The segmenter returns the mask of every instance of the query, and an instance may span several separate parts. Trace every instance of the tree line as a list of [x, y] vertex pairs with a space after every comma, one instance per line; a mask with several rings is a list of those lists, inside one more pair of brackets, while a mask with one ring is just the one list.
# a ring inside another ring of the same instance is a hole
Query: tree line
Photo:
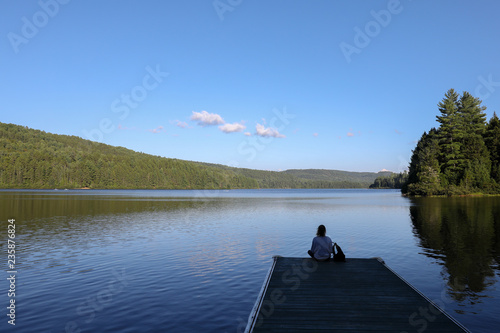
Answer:
[[161, 189], [190, 189], [258, 188], [258, 182], [230, 171], [222, 171], [212, 167], [207, 167], [191, 162], [154, 156], [119, 147], [115, 147], [82, 139], [75, 136], [56, 135], [16, 125], [0, 123], [0, 188], [67, 188], [140, 189], [156, 188]]
[[137, 152], [121, 147], [115, 147], [87, 140], [74, 136], [58, 135], [17, 125], [0, 123], [0, 188], [52, 189], [57, 188], [132, 189], [242, 189], [265, 188], [353, 188], [368, 187], [368, 184], [347, 178], [340, 181], [330, 181], [326, 179], [304, 179], [285, 172], [274, 172], [239, 168], [160, 157]]
[[369, 186], [369, 188], [374, 189], [402, 189], [408, 181], [408, 174], [406, 171], [401, 173], [394, 173], [390, 175], [386, 176], [377, 177], [374, 182], [374, 183]]
[[486, 121], [485, 106], [482, 106], [482, 101], [465, 91], [460, 96], [454, 89], [450, 89], [438, 105], [440, 114], [436, 117], [439, 124], [439, 128], [433, 128], [427, 132], [424, 132], [413, 151], [409, 167], [407, 183], [402, 187], [402, 192], [409, 195], [458, 195], [475, 193], [494, 194], [500, 193], [500, 122], [495, 112], [488, 122]]

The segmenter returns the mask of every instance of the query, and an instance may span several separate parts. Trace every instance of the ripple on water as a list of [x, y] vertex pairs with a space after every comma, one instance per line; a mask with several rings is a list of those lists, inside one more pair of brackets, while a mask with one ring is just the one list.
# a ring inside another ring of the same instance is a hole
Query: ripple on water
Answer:
[[[325, 224], [332, 239], [340, 244], [348, 257], [382, 257], [389, 266], [427, 295], [438, 298], [448, 285], [446, 254], [432, 246], [423, 246], [421, 242], [435, 239], [422, 238], [409, 217], [409, 201], [390, 191], [326, 191], [275, 191], [225, 192], [218, 196], [196, 196], [191, 192], [168, 192], [171, 197], [162, 197], [160, 192], [122, 192], [118, 195], [73, 196], [69, 203], [67, 198], [46, 200], [40, 195], [37, 200], [43, 200], [41, 216], [23, 220], [20, 251], [19, 306], [20, 320], [15, 332], [63, 332], [68, 325], [84, 332], [234, 332], [239, 325], [244, 325], [272, 261], [272, 255], [305, 256], [318, 225]], [[481, 294], [486, 296], [479, 303], [460, 306], [452, 298], [451, 311], [462, 311], [461, 320], [485, 332], [495, 323], [499, 324], [495, 311], [500, 305], [497, 280]], [[432, 238], [440, 235], [431, 233]]]

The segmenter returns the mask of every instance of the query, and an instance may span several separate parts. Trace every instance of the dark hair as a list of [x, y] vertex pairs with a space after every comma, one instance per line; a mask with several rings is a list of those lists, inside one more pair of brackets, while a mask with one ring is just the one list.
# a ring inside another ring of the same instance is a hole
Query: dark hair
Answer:
[[323, 225], [319, 225], [317, 230], [317, 234], [316, 235], [320, 237], [324, 237], [326, 234], [326, 227]]

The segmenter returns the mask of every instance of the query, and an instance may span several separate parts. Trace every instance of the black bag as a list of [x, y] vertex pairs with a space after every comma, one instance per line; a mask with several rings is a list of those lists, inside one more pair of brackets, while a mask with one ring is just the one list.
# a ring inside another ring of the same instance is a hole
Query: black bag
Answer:
[[[346, 261], [345, 256], [345, 255], [342, 250], [338, 244], [334, 243], [333, 248], [333, 261], [344, 262]], [[335, 253], [335, 248], [338, 251], [336, 252]]]

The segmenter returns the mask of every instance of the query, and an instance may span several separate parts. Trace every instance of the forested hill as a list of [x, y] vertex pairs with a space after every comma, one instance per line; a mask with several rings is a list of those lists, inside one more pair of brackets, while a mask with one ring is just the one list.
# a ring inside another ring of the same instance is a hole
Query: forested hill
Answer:
[[354, 172], [335, 170], [312, 169], [294, 170], [289, 170], [277, 172], [240, 168], [236, 168], [215, 164], [199, 163], [203, 165], [220, 168], [224, 170], [230, 170], [240, 175], [256, 180], [261, 188], [368, 188], [374, 181], [378, 177], [392, 174], [392, 172]]
[[388, 176], [392, 175], [393, 173], [389, 171], [382, 171], [377, 173], [367, 172], [352, 172], [335, 170], [313, 169], [308, 169], [300, 170], [292, 169], [284, 171], [286, 173], [302, 179], [314, 180], [319, 181], [326, 181], [324, 180], [339, 182], [344, 182], [348, 183], [354, 181], [358, 183], [367, 184], [366, 188], [367, 187], [374, 182], [377, 177]]
[[367, 188], [380, 173], [353, 173], [330, 170], [291, 170], [283, 172], [277, 172], [246, 169], [160, 157], [137, 152], [121, 147], [116, 147], [87, 140], [74, 136], [58, 135], [17, 125], [0, 123], [0, 188], [89, 188], [112, 189], [210, 189], [273, 188]]

